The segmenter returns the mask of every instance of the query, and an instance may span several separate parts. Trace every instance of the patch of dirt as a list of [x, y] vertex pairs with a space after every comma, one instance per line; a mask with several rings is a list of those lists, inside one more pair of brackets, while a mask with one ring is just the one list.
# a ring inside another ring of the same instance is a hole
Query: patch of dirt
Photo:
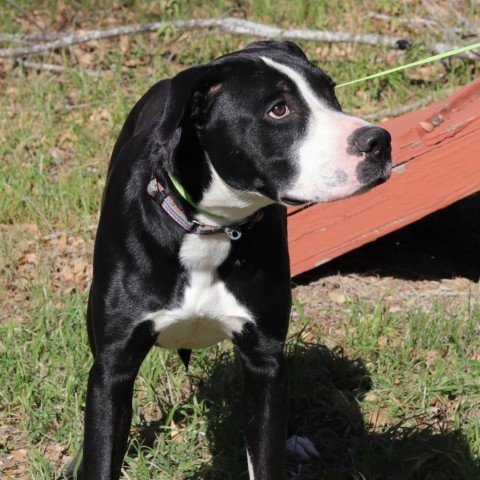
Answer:
[[[54, 293], [57, 302], [61, 302], [74, 290], [86, 291], [91, 281], [92, 273], [93, 229], [86, 232], [77, 233], [58, 232], [44, 236], [36, 224], [32, 223], [11, 225], [0, 225], [0, 232], [8, 243], [15, 246], [14, 252], [5, 259], [0, 259], [0, 272], [2, 276], [2, 284], [0, 290], [0, 300], [2, 307], [0, 314], [0, 324], [13, 320], [18, 323], [28, 323], [30, 318], [26, 318], [30, 309], [25, 309], [24, 305], [32, 302], [32, 290], [35, 286], [48, 284], [49, 290]], [[17, 239], [14, 244], [11, 239]]]
[[347, 274], [339, 274], [327, 275], [306, 285], [299, 286], [294, 289], [294, 299], [300, 303], [307, 317], [315, 319], [324, 312], [328, 312], [328, 321], [331, 325], [340, 321], [345, 317], [334, 313], [344, 311], [350, 303], [365, 302], [373, 307], [380, 302], [386, 310], [392, 312], [404, 311], [416, 307], [428, 312], [434, 307], [435, 303], [441, 302], [448, 312], [454, 312], [468, 304], [472, 306], [479, 305], [480, 293], [480, 288], [479, 284], [468, 279], [459, 277], [454, 279], [424, 280], [413, 281], [391, 276], [382, 277], [373, 274], [362, 275], [351, 273]]

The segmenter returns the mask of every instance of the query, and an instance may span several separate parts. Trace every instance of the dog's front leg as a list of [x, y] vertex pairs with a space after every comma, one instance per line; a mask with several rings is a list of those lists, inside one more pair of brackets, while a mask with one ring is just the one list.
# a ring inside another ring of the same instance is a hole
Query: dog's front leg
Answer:
[[284, 351], [284, 342], [273, 339], [253, 330], [235, 342], [238, 347], [244, 370], [244, 410], [248, 464], [250, 480], [280, 480], [286, 478], [285, 456], [286, 452], [286, 436], [288, 405], [288, 373]]
[[87, 480], [115, 480], [119, 478], [123, 460], [125, 454], [132, 415], [132, 400], [134, 384], [140, 365], [153, 344], [153, 339], [148, 323], [137, 326], [123, 341], [97, 348], [95, 361], [90, 371], [88, 384], [85, 417], [85, 433], [82, 463], [78, 470], [78, 479]]

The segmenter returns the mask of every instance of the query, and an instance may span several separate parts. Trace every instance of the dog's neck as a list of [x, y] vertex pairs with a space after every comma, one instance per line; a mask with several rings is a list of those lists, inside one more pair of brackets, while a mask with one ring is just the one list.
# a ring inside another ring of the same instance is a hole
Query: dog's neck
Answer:
[[257, 193], [238, 190], [228, 185], [218, 174], [211, 163], [207, 158], [210, 174], [210, 180], [202, 192], [201, 197], [198, 203], [199, 207], [223, 218], [221, 219], [212, 219], [200, 213], [196, 219], [203, 222], [215, 220], [219, 225], [243, 221], [261, 208], [273, 203], [273, 201]]
[[227, 225], [240, 222], [248, 218], [258, 210], [274, 202], [259, 193], [244, 191], [233, 188], [222, 179], [213, 166], [206, 152], [202, 151], [200, 155], [197, 151], [196, 158], [179, 156], [183, 162], [178, 162], [171, 173], [189, 195], [195, 204], [202, 210], [212, 213], [212, 216], [198, 211], [194, 213], [195, 219], [200, 222], [211, 225]]

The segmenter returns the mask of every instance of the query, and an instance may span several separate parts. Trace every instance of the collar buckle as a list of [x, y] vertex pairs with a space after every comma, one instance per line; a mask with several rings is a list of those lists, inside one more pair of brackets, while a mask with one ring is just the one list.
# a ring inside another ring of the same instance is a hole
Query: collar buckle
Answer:
[[191, 229], [190, 227], [189, 233], [191, 233], [200, 234], [199, 230], [203, 227], [203, 224], [202, 223], [195, 219], [194, 219], [190, 221], [191, 225]]
[[240, 229], [238, 229], [226, 227], [224, 230], [225, 232], [231, 240], [235, 241], [240, 239], [242, 235]]
[[149, 183], [147, 187], [147, 191], [149, 195], [153, 197], [160, 205], [164, 202], [168, 195], [165, 188], [160, 185], [154, 177]]

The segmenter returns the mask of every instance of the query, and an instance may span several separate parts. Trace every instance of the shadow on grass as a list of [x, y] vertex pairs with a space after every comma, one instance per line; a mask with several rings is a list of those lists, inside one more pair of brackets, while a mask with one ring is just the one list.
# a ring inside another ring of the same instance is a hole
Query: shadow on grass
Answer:
[[[426, 424], [414, 427], [391, 426], [380, 433], [369, 430], [363, 418], [359, 405], [366, 392], [370, 389], [370, 378], [362, 361], [347, 358], [340, 349], [329, 350], [325, 347], [312, 344], [291, 343], [288, 348], [288, 360], [290, 368], [291, 388], [289, 435], [298, 434], [307, 436], [315, 445], [322, 458], [314, 464], [308, 465], [289, 464], [289, 471], [296, 473], [301, 480], [340, 480], [355, 479], [378, 480], [442, 479], [471, 480], [480, 478], [480, 466], [471, 456], [467, 442], [461, 431], [450, 431]], [[187, 480], [248, 480], [242, 421], [242, 387], [240, 363], [233, 355], [223, 354], [212, 368], [207, 380], [200, 386], [196, 396], [208, 402], [207, 416], [208, 430], [207, 436], [213, 461], [204, 465], [194, 474], [189, 476]]]

